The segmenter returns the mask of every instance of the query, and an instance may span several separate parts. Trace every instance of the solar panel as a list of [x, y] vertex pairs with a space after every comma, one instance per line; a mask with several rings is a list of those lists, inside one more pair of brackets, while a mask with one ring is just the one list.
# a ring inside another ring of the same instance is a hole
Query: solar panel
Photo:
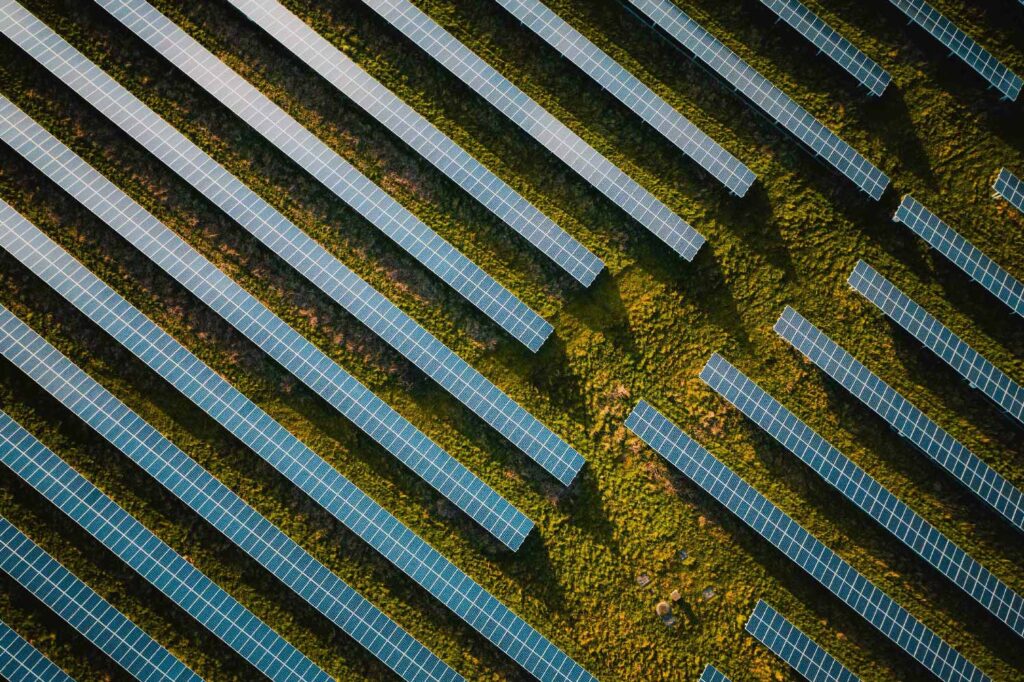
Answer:
[[163, 647], [33, 542], [5, 518], [0, 515], [0, 570], [9, 576], [134, 677], [143, 682], [151, 680], [166, 680], [170, 682], [203, 682], [200, 678]]
[[787, 663], [802, 676], [811, 682], [857, 682], [858, 678], [833, 657], [766, 602], [759, 600], [745, 626], [745, 630]]
[[31, 14], [11, 0], [0, 0], [0, 29], [142, 145], [169, 166], [258, 239], [359, 320], [564, 484], [569, 485], [584, 463], [582, 456], [451, 350], [343, 264], [231, 174]]
[[539, 348], [553, 329], [548, 323], [299, 123], [167, 18], [143, 0], [96, 0], [99, 4], [234, 113], [433, 273], [459, 293], [510, 334], [533, 350]]
[[731, 682], [728, 677], [727, 677], [712, 665], [708, 665], [704, 668], [698, 682]]
[[1022, 80], [953, 23], [923, 0], [890, 0], [890, 3], [902, 12], [910, 22], [917, 24], [934, 37], [957, 57], [978, 73], [1007, 100], [1015, 101], [1022, 87]]
[[328, 681], [332, 678], [171, 548], [35, 438], [4, 412], [0, 411], [0, 461], [58, 508], [167, 597], [228, 645], [270, 680], [302, 682], [315, 680]]
[[983, 566], [975, 560], [812, 429], [718, 354], [714, 353], [700, 374], [702, 379], [856, 506], [1019, 635], [1024, 636], [1024, 600]]
[[501, 5], [563, 56], [573, 63], [701, 166], [737, 196], [743, 196], [757, 177], [753, 172], [618, 63], [538, 0], [496, 0]]
[[363, 0], [366, 4], [479, 95], [502, 113], [647, 229], [687, 260], [692, 260], [705, 241], [701, 235], [649, 192], [604, 157], [537, 103], [407, 0]]
[[1024, 494], [929, 418], [920, 410], [794, 310], [788, 306], [774, 327], [777, 333], [889, 424], [895, 430], [1018, 528], [1024, 531]]
[[517, 548], [533, 526], [530, 520], [405, 419], [181, 239], [6, 99], [0, 96], [0, 137], [209, 306], [392, 454], [501, 541]]
[[1007, 169], [1003, 167], [1000, 171], [993, 185], [996, 195], [1003, 198], [1024, 214], [1024, 181], [1018, 178]]
[[1018, 421], [1024, 424], [1024, 389], [977, 352], [865, 262], [859, 261], [848, 280], [849, 284], [897, 324], [910, 334], [968, 381], [972, 388], [978, 389]]
[[626, 426], [677, 469], [785, 555], [879, 631], [943, 681], [986, 680], [990, 679], [938, 636], [723, 464], [646, 402], [641, 401], [626, 420]]
[[778, 17], [797, 31], [820, 51], [855, 78], [875, 96], [882, 96], [892, 77], [880, 66], [798, 0], [761, 0], [761, 3]]
[[0, 620], [0, 677], [9, 680], [20, 680], [24, 682], [73, 682], [72, 678], [65, 673], [7, 625]]
[[814, 154], [852, 181], [855, 185], [877, 201], [882, 195], [889, 182], [889, 178], [854, 149], [688, 16], [669, 0], [628, 0], [651, 22], [677, 41], [695, 57], [749, 99], [772, 120], [792, 134]]
[[1024, 315], [1024, 285], [912, 197], [906, 194], [893, 217], [894, 221], [905, 225], [962, 270], [973, 280], [980, 284], [1019, 315]]

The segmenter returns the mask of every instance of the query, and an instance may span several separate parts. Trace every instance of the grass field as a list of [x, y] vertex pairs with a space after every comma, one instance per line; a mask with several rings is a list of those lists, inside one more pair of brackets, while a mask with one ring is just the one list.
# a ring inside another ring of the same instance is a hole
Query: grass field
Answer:
[[[845, 285], [857, 259], [864, 258], [1016, 380], [1024, 382], [1024, 323], [890, 217], [902, 194], [910, 192], [1017, 277], [1024, 277], [1024, 217], [989, 195], [998, 168], [1024, 173], [1024, 117], [1021, 103], [1009, 104], [883, 0], [806, 2], [890, 72], [895, 82], [880, 100], [869, 95], [754, 0], [684, 0], [685, 10], [892, 177], [892, 187], [878, 204], [858, 192], [613, 0], [547, 0], [547, 4], [758, 173], [758, 184], [739, 200], [490, 0], [416, 0], [422, 8], [702, 232], [709, 241], [692, 264], [682, 260], [356, 0], [285, 0], [288, 6], [601, 257], [609, 268], [586, 291], [223, 0], [152, 2], [551, 322], [555, 334], [536, 355], [524, 349], [92, 2], [24, 0], [27, 7], [573, 445], [589, 463], [571, 489], [562, 487], [6, 39], [0, 37], [0, 90], [309, 338], [535, 521], [537, 529], [518, 553], [508, 552], [6, 146], [0, 147], [0, 195], [489, 590], [602, 680], [694, 680], [708, 662], [738, 680], [794, 680], [796, 676], [742, 630], [757, 599], [766, 599], [865, 680], [926, 680], [929, 674], [626, 431], [622, 421], [644, 397], [996, 680], [1024, 679], [1024, 649], [1013, 633], [868, 519], [701, 382], [697, 372], [717, 350], [1017, 591], [1024, 592], [1024, 545], [1019, 534], [776, 336], [771, 327], [787, 303], [814, 322], [1020, 488], [1024, 486], [1024, 431]], [[0, 255], [0, 301], [470, 680], [521, 679], [524, 672], [315, 505], [5, 252]], [[185, 508], [5, 360], [0, 360], [0, 407], [339, 680], [389, 679], [389, 671]], [[0, 471], [0, 512], [205, 678], [255, 680], [256, 672], [5, 469]], [[122, 672], [9, 579], [1, 577], [0, 617], [81, 680], [123, 679]], [[1024, 10], [1016, 0], [934, 0], [935, 5], [1019, 74], [1024, 72]], [[653, 606], [678, 588], [689, 611], [673, 629], [659, 623]]]

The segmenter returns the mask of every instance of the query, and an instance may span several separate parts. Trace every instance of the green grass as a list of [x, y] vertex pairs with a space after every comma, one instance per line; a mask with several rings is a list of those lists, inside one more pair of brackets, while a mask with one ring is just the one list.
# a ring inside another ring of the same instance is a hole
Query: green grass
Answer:
[[[646, 398], [996, 680], [1023, 679], [1024, 652], [1007, 629], [873, 524], [699, 381], [697, 374], [712, 351], [724, 355], [1020, 593], [1024, 588], [1024, 546], [1018, 534], [776, 337], [770, 328], [786, 303], [794, 306], [1018, 486], [1024, 486], [1022, 430], [845, 286], [856, 259], [865, 258], [1015, 379], [1024, 381], [1024, 324], [890, 217], [900, 195], [909, 191], [1010, 271], [1024, 277], [1023, 217], [990, 198], [990, 182], [1001, 165], [1024, 173], [1022, 106], [1000, 103], [978, 78], [882, 1], [807, 3], [893, 74], [893, 88], [877, 102], [753, 0], [687, 0], [685, 10], [893, 177], [893, 189], [876, 205], [814, 159], [721, 84], [611, 0], [548, 0], [552, 7], [753, 169], [760, 179], [745, 199], [737, 199], [504, 12], [485, 0], [423, 0], [419, 5], [701, 231], [709, 242], [692, 264], [684, 262], [355, 0], [286, 0], [290, 7], [605, 260], [609, 270], [585, 291], [425, 162], [223, 2], [155, 4], [550, 321], [556, 332], [539, 353], [531, 355], [91, 2], [32, 0], [28, 7], [577, 448], [589, 463], [573, 487], [565, 490], [10, 43], [0, 40], [0, 90], [233, 276], [533, 519], [538, 529], [517, 554], [508, 553], [106, 227], [5, 146], [0, 151], [0, 195], [601, 680], [690, 680], [710, 661], [738, 680], [796, 679], [741, 630], [757, 598], [768, 600], [865, 680], [923, 680], [924, 671], [625, 431], [621, 423], [639, 398]], [[322, 511], [5, 253], [0, 256], [0, 300], [460, 672], [474, 680], [522, 678], [514, 664]], [[8, 363], [0, 360], [0, 406], [339, 680], [388, 678], [387, 670], [135, 468]], [[254, 671], [4, 469], [0, 474], [0, 512], [206, 678], [254, 679]], [[122, 679], [122, 673], [5, 577], [0, 580], [0, 616], [81, 680]], [[1024, 73], [1024, 12], [1011, 0], [942, 0], [934, 3], [1018, 73]], [[653, 606], [679, 588], [694, 615], [671, 630], [658, 623]]]

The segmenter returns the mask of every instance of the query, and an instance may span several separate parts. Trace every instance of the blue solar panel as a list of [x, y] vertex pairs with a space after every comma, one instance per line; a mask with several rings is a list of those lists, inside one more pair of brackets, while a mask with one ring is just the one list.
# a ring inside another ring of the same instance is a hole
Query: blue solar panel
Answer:
[[968, 381], [972, 388], [978, 389], [1018, 421], [1024, 424], [1024, 389], [977, 352], [865, 262], [859, 260], [849, 279], [849, 284], [897, 324], [913, 336]]
[[172, 22], [143, 0], [96, 0], [99, 4], [234, 113], [416, 259], [513, 336], [532, 349], [538, 349], [553, 329], [548, 323], [294, 119]]
[[1024, 494], [929, 418], [910, 402], [794, 310], [788, 306], [774, 327], [775, 331], [884, 420], [894, 429], [1018, 528], [1024, 531]]
[[891, 4], [901, 11], [910, 21], [919, 25], [955, 55], [983, 77], [990, 85], [1002, 93], [1003, 97], [1012, 101], [1019, 95], [1023, 81], [948, 19], [923, 0], [890, 0]]
[[73, 682], [72, 678], [65, 673], [7, 625], [0, 620], [0, 678], [22, 682]]
[[886, 71], [830, 26], [798, 0], [761, 0], [761, 2], [777, 16], [801, 34], [819, 50], [855, 78], [875, 96], [881, 96], [891, 81], [891, 77]]
[[724, 465], [646, 402], [642, 400], [626, 420], [626, 426], [670, 463], [775, 547], [863, 618], [944, 682], [989, 680], [987, 676], [842, 559]]
[[708, 665], [704, 668], [698, 682], [731, 682], [727, 676], [711, 665]]
[[170, 682], [203, 682], [200, 678], [164, 648], [33, 542], [6, 519], [0, 515], [0, 570], [8, 575], [140, 682], [163, 680]]
[[1024, 600], [983, 566], [975, 560], [812, 429], [718, 354], [713, 354], [699, 376], [710, 386], [768, 433], [856, 506], [1019, 635], [1024, 636]]
[[857, 682], [858, 678], [827, 652], [763, 600], [759, 600], [745, 626], [745, 630], [787, 663], [802, 676], [810, 682]]
[[498, 538], [515, 549], [532, 529], [531, 521], [312, 344], [71, 151], [4, 98], [0, 97], [0, 137], [207, 304], [382, 446]]
[[363, 0], [376, 12], [552, 153], [685, 259], [691, 261], [706, 240], [700, 234], [651, 194], [595, 150], [552, 115], [407, 0]]
[[337, 259], [91, 62], [48, 27], [11, 0], [0, 0], [0, 29], [172, 169], [319, 288], [538, 463], [567, 486], [585, 463], [582, 457], [554, 433]]
[[996, 195], [1002, 197], [1019, 211], [1024, 213], [1024, 181], [1018, 178], [1007, 169], [1003, 167], [1000, 171], [993, 185]]
[[271, 680], [302, 682], [317, 680], [327, 682], [332, 678], [167, 545], [7, 415], [0, 410], [0, 461], [62, 511], [162, 593], [229, 646]]
[[1019, 315], [1024, 315], [1024, 285], [912, 197], [906, 194], [893, 217], [894, 221], [905, 225], [962, 270], [973, 280], [980, 284]]
[[659, 28], [677, 41], [700, 61], [749, 99], [770, 118], [793, 135], [817, 156], [849, 179], [872, 198], [878, 200], [889, 183], [889, 178], [854, 149], [693, 20], [669, 0], [629, 0], [637, 9]]
[[573, 63], [701, 166], [737, 196], [743, 196], [756, 179], [754, 173], [633, 75], [538, 0], [496, 0], [507, 10], [567, 59]]

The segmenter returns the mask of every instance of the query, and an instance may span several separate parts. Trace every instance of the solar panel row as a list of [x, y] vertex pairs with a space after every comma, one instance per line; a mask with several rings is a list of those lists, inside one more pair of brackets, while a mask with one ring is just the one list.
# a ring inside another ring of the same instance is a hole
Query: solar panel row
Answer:
[[796, 30], [824, 54], [855, 78], [875, 96], [882, 96], [892, 77], [880, 66], [798, 0], [760, 0], [764, 5], [783, 21]]
[[1015, 74], [948, 19], [923, 0], [890, 0], [891, 4], [901, 11], [911, 22], [916, 23], [935, 38], [956, 56], [978, 73], [993, 87], [1002, 93], [1003, 97], [1012, 101], [1016, 100], [1022, 87], [1022, 79]]
[[1019, 529], [1024, 530], [1024, 494], [939, 426], [905, 398], [792, 308], [787, 307], [774, 327], [776, 333], [788, 342], [888, 423], [897, 432], [916, 446], [926, 455]]
[[595, 150], [552, 115], [407, 0], [363, 0], [367, 5], [547, 149], [685, 259], [692, 260], [705, 241], [701, 235], [649, 192]]
[[897, 324], [914, 337], [968, 381], [972, 388], [978, 389], [1018, 421], [1024, 424], [1024, 389], [977, 352], [865, 262], [859, 260], [848, 280], [849, 284]]
[[980, 284], [1019, 315], [1024, 315], [1024, 285], [911, 196], [906, 194], [893, 217], [894, 221], [905, 225], [962, 270], [973, 280]]
[[857, 571], [719, 461], [646, 402], [642, 400], [626, 420], [627, 427], [681, 472], [779, 550], [884, 635], [944, 682], [990, 680], [987, 676]]
[[731, 682], [728, 677], [727, 677], [712, 665], [707, 665], [702, 672], [698, 682]]
[[99, 4], [234, 113], [416, 259], [513, 336], [532, 349], [538, 349], [553, 329], [548, 323], [298, 122], [144, 0], [96, 0]]
[[651, 22], [677, 41], [690, 53], [749, 99], [770, 118], [792, 134], [822, 160], [836, 169], [872, 198], [878, 200], [889, 183], [889, 178], [849, 145], [693, 20], [669, 0], [628, 0]]
[[856, 682], [858, 678], [833, 657], [766, 602], [759, 600], [745, 626], [745, 630], [787, 663], [803, 677], [811, 682]]
[[73, 682], [72, 678], [65, 673], [7, 625], [0, 620], [0, 678], [26, 682]]
[[699, 376], [710, 386], [819, 475], [825, 481], [909, 548], [1019, 635], [1024, 636], [1024, 600], [982, 565], [975, 560], [766, 392], [718, 354], [713, 354]]
[[201, 678], [38, 546], [5, 518], [0, 515], [0, 570], [8, 575], [140, 682], [163, 680], [170, 682], [202, 682]]
[[1024, 214], [1024, 181], [1018, 178], [1007, 169], [1002, 167], [992, 187], [997, 195], [1003, 198]]
[[753, 172], [618, 63], [538, 0], [496, 0], [502, 6], [567, 59], [573, 63], [701, 166], [737, 196], [743, 196], [756, 179]]
[[35, 438], [5, 413], [0, 410], [0, 461], [156, 588], [271, 680], [304, 682], [316, 680], [326, 682], [332, 678], [171, 548]]

